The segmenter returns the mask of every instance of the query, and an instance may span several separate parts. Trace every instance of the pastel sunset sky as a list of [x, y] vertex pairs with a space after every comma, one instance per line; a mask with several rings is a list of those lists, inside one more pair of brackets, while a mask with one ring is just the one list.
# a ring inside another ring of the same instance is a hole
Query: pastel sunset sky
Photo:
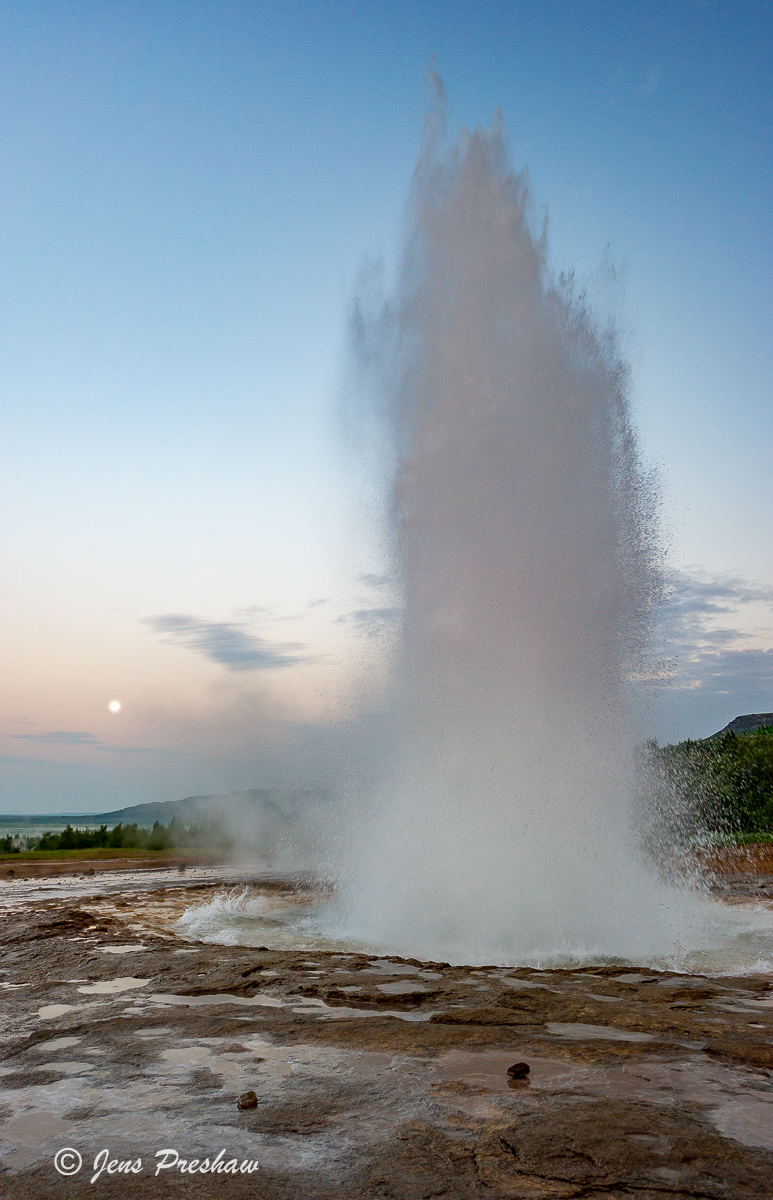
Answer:
[[326, 781], [335, 761], [342, 726], [366, 703], [394, 599], [382, 581], [385, 567], [342, 414], [348, 320], [363, 260], [382, 259], [389, 275], [399, 255], [405, 201], [421, 137], [428, 61], [433, 53], [447, 90], [449, 133], [505, 115], [514, 170], [529, 169], [537, 215], [548, 209], [550, 264], [591, 279], [605, 260], [620, 267], [614, 301], [632, 371], [632, 399], [645, 457], [660, 473], [672, 595], [662, 626], [672, 677], [649, 706], [647, 731], [665, 741], [711, 733], [740, 712], [773, 711], [773, 406], [771, 182], [773, 7], [764, 0], [522, 0], [153, 0], [0, 0], [3, 158], [0, 528], [0, 812], [86, 812], [215, 791]]

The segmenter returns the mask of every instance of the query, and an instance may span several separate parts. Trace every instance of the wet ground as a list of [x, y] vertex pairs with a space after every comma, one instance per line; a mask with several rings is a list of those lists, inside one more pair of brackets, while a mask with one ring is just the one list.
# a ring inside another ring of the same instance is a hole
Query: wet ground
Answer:
[[[716, 978], [620, 967], [556, 970], [461, 967], [345, 951], [224, 946], [187, 941], [179, 935], [179, 916], [219, 887], [219, 875], [170, 873], [7, 884], [0, 895], [2, 1024], [0, 1028], [0, 1192], [9, 1200], [106, 1194], [118, 1197], [230, 1195], [289, 1200], [386, 1197], [590, 1198], [769, 1200], [773, 1195], [773, 979], [762, 975]], [[297, 889], [268, 879], [253, 889], [276, 906], [298, 902]], [[57, 1173], [53, 1157], [65, 1146], [82, 1155], [83, 1168], [67, 1178]], [[506, 1069], [518, 1060], [531, 1066], [525, 1079], [510, 1079]], [[254, 1090], [256, 1106], [239, 1109], [239, 1096]], [[93, 1184], [94, 1160], [105, 1149], [103, 1169]], [[759, 895], [759, 880], [747, 879], [746, 897]], [[733, 900], [743, 902], [743, 886], [733, 877]], [[155, 1175], [160, 1150], [169, 1164]]]
[[198, 853], [192, 855], [181, 852], [115, 854], [110, 857], [104, 857], [104, 852], [94, 851], [89, 856], [75, 857], [68, 860], [56, 859], [27, 859], [22, 856], [4, 856], [0, 861], [0, 879], [7, 881], [14, 880], [48, 878], [67, 876], [89, 876], [115, 871], [163, 871], [173, 867], [185, 870], [191, 866], [225, 866], [223, 855]]

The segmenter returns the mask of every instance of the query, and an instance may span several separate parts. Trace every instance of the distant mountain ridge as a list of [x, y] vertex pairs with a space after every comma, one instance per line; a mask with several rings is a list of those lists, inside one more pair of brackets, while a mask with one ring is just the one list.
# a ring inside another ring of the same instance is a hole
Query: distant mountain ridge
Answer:
[[141, 827], [150, 827], [157, 821], [166, 826], [175, 817], [187, 824], [195, 824], [227, 815], [231, 823], [236, 818], [248, 819], [260, 813], [265, 817], [272, 814], [285, 820], [294, 806], [325, 800], [328, 794], [322, 789], [249, 789], [230, 793], [191, 796], [171, 801], [143, 803], [101, 813], [19, 814], [0, 814], [0, 824], [30, 825], [61, 824], [65, 820], [74, 825], [100, 825], [135, 824]]
[[265, 816], [271, 814], [286, 819], [294, 807], [327, 799], [328, 795], [323, 789], [250, 789], [228, 793], [194, 796], [171, 801], [145, 803], [95, 815], [90, 819], [108, 824], [133, 823], [142, 826], [151, 825], [156, 821], [166, 825], [175, 817], [187, 824], [222, 818], [233, 824], [234, 820], [247, 819], [261, 813]]
[[723, 728], [705, 740], [710, 740], [730, 732], [737, 733], [750, 733], [773, 725], [773, 713], [765, 713], [763, 714], [749, 714], [737, 716]]
[[144, 803], [94, 815], [92, 819], [107, 823], [134, 823], [140, 825], [153, 824], [156, 820], [165, 825], [175, 817], [187, 823], [198, 822], [216, 817], [225, 808], [241, 807], [262, 804], [272, 805], [292, 794], [266, 789], [251, 789], [232, 793], [190, 796], [174, 801]]

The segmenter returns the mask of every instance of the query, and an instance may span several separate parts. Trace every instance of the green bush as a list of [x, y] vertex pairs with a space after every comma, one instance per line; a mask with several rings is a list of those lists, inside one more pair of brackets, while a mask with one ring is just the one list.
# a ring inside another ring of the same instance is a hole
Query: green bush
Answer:
[[708, 833], [748, 840], [757, 835], [773, 835], [773, 726], [750, 733], [727, 732], [720, 737], [697, 741], [687, 741], [663, 747], [650, 742], [647, 752], [660, 780], [661, 794], [670, 797], [674, 811], [680, 811], [682, 821]]

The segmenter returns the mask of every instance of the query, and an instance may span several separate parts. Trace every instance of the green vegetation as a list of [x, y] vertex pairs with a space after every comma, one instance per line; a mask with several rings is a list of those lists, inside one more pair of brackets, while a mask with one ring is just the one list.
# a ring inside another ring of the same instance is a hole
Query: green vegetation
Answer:
[[670, 807], [674, 815], [679, 810], [689, 832], [703, 833], [712, 837], [741, 843], [773, 839], [773, 725], [751, 733], [725, 733], [720, 737], [660, 747], [655, 743], [648, 745], [648, 755], [659, 779], [661, 809]]
[[213, 852], [228, 852], [232, 846], [232, 837], [219, 821], [211, 821], [188, 825], [174, 817], [166, 827], [157, 821], [150, 829], [133, 824], [119, 824], [110, 829], [104, 824], [96, 829], [73, 828], [69, 823], [61, 833], [46, 832], [38, 838], [21, 835], [7, 835], [0, 840], [0, 857], [19, 854], [34, 853], [53, 857], [74, 852], [103, 851], [111, 858], [119, 851], [127, 850], [152, 852], [178, 850], [205, 850]]

